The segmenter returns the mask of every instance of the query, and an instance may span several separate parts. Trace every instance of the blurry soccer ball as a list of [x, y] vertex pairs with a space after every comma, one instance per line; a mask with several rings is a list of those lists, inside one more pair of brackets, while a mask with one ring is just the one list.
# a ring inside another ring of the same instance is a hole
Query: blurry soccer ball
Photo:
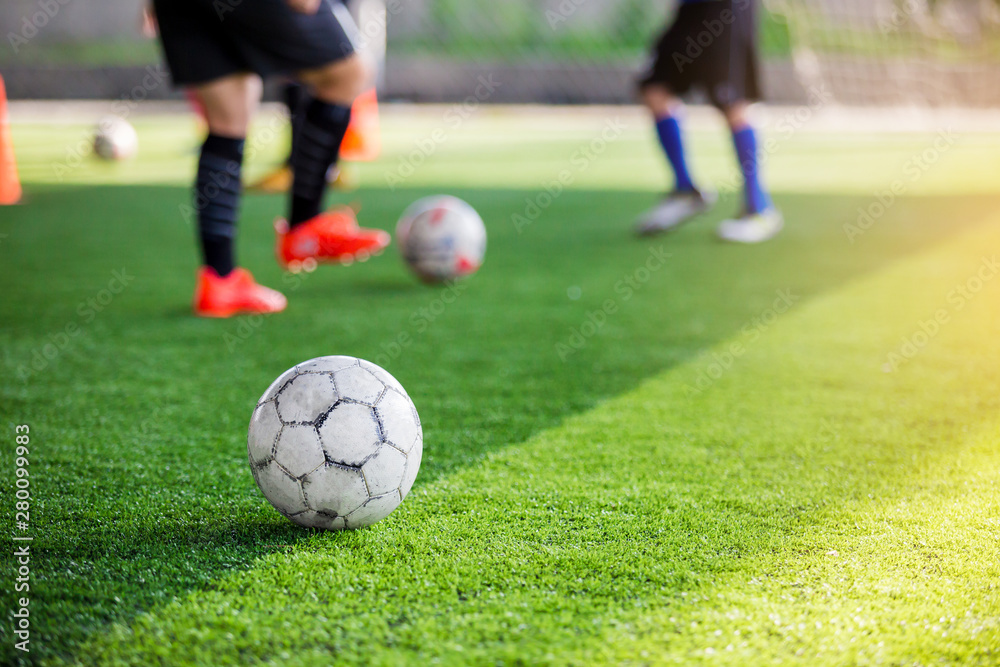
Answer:
[[367, 527], [388, 516], [404, 500], [415, 480], [422, 457], [422, 431], [416, 409], [403, 387], [385, 370], [370, 362], [347, 356], [327, 356], [301, 363], [281, 375], [264, 393], [253, 412], [248, 435], [248, 453], [253, 476], [266, 498], [280, 513], [299, 525], [332, 530]]
[[115, 116], [106, 116], [99, 121], [94, 139], [94, 153], [103, 159], [111, 161], [130, 159], [136, 155], [138, 148], [138, 136], [132, 125], [125, 120]]
[[460, 278], [475, 273], [483, 263], [487, 241], [486, 229], [480, 216], [468, 203], [451, 196], [432, 196], [417, 201], [404, 212], [397, 225], [396, 232], [398, 242], [405, 261], [417, 276], [426, 281], [437, 282]]

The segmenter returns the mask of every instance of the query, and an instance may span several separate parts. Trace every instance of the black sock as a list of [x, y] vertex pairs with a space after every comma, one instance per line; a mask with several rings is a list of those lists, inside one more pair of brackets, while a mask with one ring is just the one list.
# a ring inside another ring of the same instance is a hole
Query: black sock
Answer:
[[297, 136], [308, 100], [310, 99], [304, 86], [296, 82], [289, 82], [283, 89], [283, 97], [290, 114], [291, 138], [289, 154], [287, 158], [286, 164], [291, 167]]
[[195, 202], [198, 213], [200, 239], [205, 265], [212, 267], [220, 276], [227, 276], [235, 267], [233, 247], [241, 192], [241, 170], [245, 140], [241, 138], [232, 138], [209, 134], [202, 147], [197, 175]]
[[327, 172], [338, 158], [340, 146], [350, 121], [351, 107], [326, 103], [313, 98], [305, 108], [294, 147], [291, 163], [294, 173], [294, 177], [289, 224], [293, 227], [309, 220], [319, 214], [327, 183]]

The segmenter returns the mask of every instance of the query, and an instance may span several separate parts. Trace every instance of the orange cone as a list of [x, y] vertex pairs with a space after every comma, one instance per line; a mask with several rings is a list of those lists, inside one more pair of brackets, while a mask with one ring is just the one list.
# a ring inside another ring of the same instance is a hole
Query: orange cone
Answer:
[[8, 205], [15, 204], [20, 200], [22, 191], [18, 176], [9, 122], [6, 93], [2, 76], [0, 76], [0, 205]]
[[379, 115], [376, 89], [372, 88], [357, 98], [353, 106], [351, 122], [341, 145], [340, 156], [344, 161], [374, 161], [378, 156], [381, 149]]

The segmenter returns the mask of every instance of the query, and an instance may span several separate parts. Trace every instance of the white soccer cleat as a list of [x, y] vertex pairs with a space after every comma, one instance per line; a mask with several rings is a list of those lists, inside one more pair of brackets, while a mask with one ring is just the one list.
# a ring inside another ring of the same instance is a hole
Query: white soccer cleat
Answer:
[[636, 224], [636, 233], [641, 236], [647, 236], [672, 230], [711, 208], [716, 199], [716, 195], [711, 192], [694, 191], [675, 191], [669, 194], [656, 206], [641, 216]]
[[759, 213], [723, 221], [718, 228], [717, 232], [718, 238], [724, 241], [736, 243], [751, 244], [760, 243], [772, 239], [782, 230], [784, 223], [782, 215], [776, 208], [773, 207]]

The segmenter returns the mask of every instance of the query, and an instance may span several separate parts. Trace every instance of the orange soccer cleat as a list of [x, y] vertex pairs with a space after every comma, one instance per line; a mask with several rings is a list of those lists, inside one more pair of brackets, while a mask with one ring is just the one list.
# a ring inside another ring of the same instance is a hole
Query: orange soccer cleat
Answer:
[[[291, 191], [294, 179], [294, 174], [290, 166], [283, 165], [255, 182], [247, 186], [247, 191], [264, 194], [281, 194]], [[333, 165], [328, 172], [327, 177], [328, 182], [334, 190], [345, 192], [356, 190], [358, 186], [357, 177], [346, 169], [337, 165]]]
[[238, 267], [225, 277], [220, 277], [216, 271], [206, 266], [199, 269], [194, 300], [194, 313], [202, 317], [225, 318], [244, 313], [253, 314], [277, 313], [284, 310], [287, 304], [286, 298], [279, 292], [257, 284], [250, 272]]
[[387, 231], [360, 228], [353, 210], [345, 205], [320, 214], [290, 231], [287, 221], [280, 219], [274, 224], [277, 235], [276, 252], [279, 263], [289, 271], [311, 270], [320, 262], [332, 262], [347, 264], [357, 261], [365, 261], [370, 257], [379, 253], [391, 243], [391, 237]]
[[282, 166], [264, 176], [259, 180], [247, 186], [247, 190], [258, 193], [277, 194], [289, 192], [292, 186], [294, 176], [291, 167], [287, 165]]

